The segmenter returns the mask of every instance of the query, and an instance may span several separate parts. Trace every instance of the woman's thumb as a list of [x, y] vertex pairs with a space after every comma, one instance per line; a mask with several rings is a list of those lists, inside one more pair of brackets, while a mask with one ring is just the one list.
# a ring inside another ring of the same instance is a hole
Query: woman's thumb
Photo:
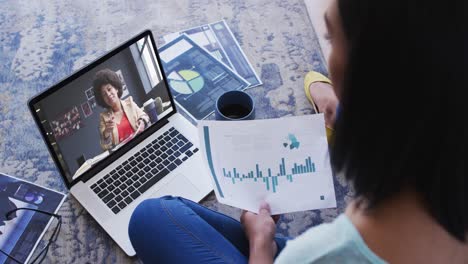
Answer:
[[267, 202], [263, 201], [260, 205], [259, 212], [259, 214], [268, 215], [268, 216], [271, 215], [271, 210], [269, 204]]

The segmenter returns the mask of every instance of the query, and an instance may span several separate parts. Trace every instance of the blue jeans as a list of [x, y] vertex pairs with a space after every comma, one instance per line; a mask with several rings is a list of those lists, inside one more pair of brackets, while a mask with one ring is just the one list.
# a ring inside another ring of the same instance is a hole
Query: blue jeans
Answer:
[[[178, 197], [165, 196], [160, 198], [145, 200], [134, 211], [129, 224], [129, 234], [131, 242], [139, 258], [145, 263], [248, 263], [249, 245], [240, 222], [230, 217], [209, 209], [189, 200]], [[278, 246], [278, 254], [284, 247], [287, 239], [278, 237], [275, 239]]]

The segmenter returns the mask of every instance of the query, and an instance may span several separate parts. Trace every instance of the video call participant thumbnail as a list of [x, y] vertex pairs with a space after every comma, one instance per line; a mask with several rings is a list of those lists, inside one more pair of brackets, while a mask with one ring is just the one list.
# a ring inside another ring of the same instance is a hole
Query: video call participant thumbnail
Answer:
[[103, 150], [108, 150], [112, 148], [129, 137], [133, 136], [143, 131], [149, 125], [149, 117], [133, 100], [131, 96], [121, 101], [122, 91], [122, 84], [117, 74], [113, 71], [109, 69], [103, 69], [96, 73], [93, 83], [93, 88], [97, 104], [107, 109], [100, 114], [99, 133], [100, 131], [100, 144]]

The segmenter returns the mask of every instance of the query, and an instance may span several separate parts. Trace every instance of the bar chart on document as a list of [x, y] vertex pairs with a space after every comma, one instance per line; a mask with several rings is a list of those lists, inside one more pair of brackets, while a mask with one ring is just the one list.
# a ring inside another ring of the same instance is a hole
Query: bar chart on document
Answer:
[[199, 125], [199, 132], [206, 168], [211, 177], [214, 189], [219, 202], [244, 209], [256, 212], [261, 202], [265, 201], [269, 203], [273, 213], [283, 213], [306, 210], [335, 207], [336, 201], [329, 158], [327, 141], [323, 121], [323, 116], [317, 115], [304, 116], [265, 120], [226, 122], [208, 121], [202, 121]]

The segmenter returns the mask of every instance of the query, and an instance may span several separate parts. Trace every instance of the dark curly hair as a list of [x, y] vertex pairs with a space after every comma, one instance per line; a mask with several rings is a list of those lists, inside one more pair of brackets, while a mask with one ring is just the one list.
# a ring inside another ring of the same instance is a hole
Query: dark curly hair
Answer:
[[429, 213], [448, 233], [462, 242], [467, 242], [468, 228], [468, 183], [467, 170], [468, 158], [466, 154], [468, 147], [466, 92], [468, 85], [468, 58], [466, 51], [468, 44], [468, 34], [463, 21], [468, 15], [463, 1], [445, 5], [425, 0], [423, 8], [414, 1], [399, 0], [385, 1], [361, 0], [337, 0], [347, 43], [347, 62], [340, 101], [340, 111], [336, 122], [332, 158], [335, 171], [342, 171], [354, 185], [356, 196], [365, 198], [370, 208], [379, 206], [404, 190], [414, 190], [420, 195]]
[[98, 71], [95, 75], [93, 82], [93, 90], [97, 104], [105, 108], [109, 108], [110, 106], [106, 104], [102, 95], [101, 90], [102, 87], [108, 84], [112, 85], [113, 87], [117, 89], [119, 98], [121, 97], [123, 92], [122, 89], [122, 83], [119, 78], [117, 74], [113, 71], [109, 69], [105, 69]]

